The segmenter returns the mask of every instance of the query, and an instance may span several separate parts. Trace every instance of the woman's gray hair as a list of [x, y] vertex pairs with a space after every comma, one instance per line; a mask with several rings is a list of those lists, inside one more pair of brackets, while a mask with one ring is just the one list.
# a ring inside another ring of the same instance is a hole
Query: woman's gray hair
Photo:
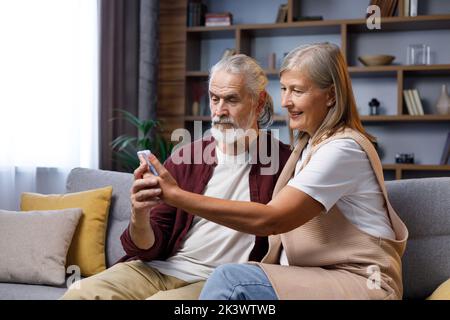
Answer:
[[313, 145], [344, 127], [349, 127], [358, 131], [365, 135], [370, 141], [375, 141], [375, 138], [366, 132], [360, 120], [353, 92], [350, 78], [344, 56], [337, 45], [329, 43], [318, 43], [300, 46], [294, 49], [285, 57], [280, 70], [280, 78], [284, 71], [296, 70], [306, 74], [319, 88], [324, 89], [334, 87], [335, 97], [334, 104], [312, 138]]
[[212, 67], [209, 74], [209, 86], [215, 72], [222, 70], [232, 74], [244, 75], [246, 87], [251, 96], [253, 101], [258, 101], [261, 92], [266, 91], [266, 96], [264, 105], [258, 119], [258, 124], [260, 128], [264, 128], [268, 127], [272, 124], [274, 111], [273, 100], [266, 90], [266, 87], [268, 83], [268, 79], [264, 71], [254, 59], [244, 54], [237, 54], [223, 58]]

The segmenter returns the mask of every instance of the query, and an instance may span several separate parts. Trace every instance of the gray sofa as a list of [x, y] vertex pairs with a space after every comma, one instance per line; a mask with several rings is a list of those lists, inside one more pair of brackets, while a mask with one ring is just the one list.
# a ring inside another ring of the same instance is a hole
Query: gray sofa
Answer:
[[[450, 178], [428, 178], [387, 182], [388, 193], [392, 204], [408, 227], [410, 234], [406, 252], [403, 258], [404, 294], [404, 299], [424, 299], [434, 291], [441, 283], [450, 278]], [[75, 192], [112, 185], [113, 189], [113, 194], [108, 225], [106, 253], [108, 268], [124, 254], [119, 237], [128, 224], [130, 212], [129, 192], [133, 179], [132, 174], [77, 168], [71, 171], [67, 181], [67, 192]], [[66, 287], [57, 287], [4, 283], [0, 283], [0, 299], [58, 299], [65, 291]]]

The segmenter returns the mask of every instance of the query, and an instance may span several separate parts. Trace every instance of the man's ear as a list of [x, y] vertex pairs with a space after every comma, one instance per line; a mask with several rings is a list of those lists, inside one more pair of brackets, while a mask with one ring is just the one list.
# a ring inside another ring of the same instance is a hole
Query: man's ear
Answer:
[[259, 95], [257, 108], [257, 112], [259, 115], [264, 106], [266, 101], [267, 93], [264, 89], [263, 91], [261, 91]]

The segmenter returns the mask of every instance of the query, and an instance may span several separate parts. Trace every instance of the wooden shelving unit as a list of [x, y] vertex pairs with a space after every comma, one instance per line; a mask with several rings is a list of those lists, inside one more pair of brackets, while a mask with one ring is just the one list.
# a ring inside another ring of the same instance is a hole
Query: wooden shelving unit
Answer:
[[445, 122], [450, 121], [450, 115], [417, 115], [411, 116], [413, 115], [382, 115], [378, 116], [361, 116], [361, 120], [364, 122]]
[[398, 180], [402, 179], [404, 171], [418, 171], [422, 172], [433, 171], [450, 171], [450, 165], [431, 165], [411, 164], [384, 164], [383, 166], [383, 170], [386, 171], [394, 171], [395, 173], [395, 179]]
[[[173, 39], [162, 40], [163, 51], [166, 47], [167, 57], [171, 57], [175, 51], [177, 59], [168, 59], [166, 69], [171, 70], [174, 64], [182, 63], [183, 70], [177, 73], [176, 79], [177, 83], [182, 84], [184, 89], [184, 95], [179, 92], [176, 99], [168, 95], [165, 100], [177, 106], [177, 111], [171, 114], [164, 110], [164, 118], [175, 123], [182, 123], [186, 127], [190, 127], [194, 121], [210, 121], [210, 116], [192, 115], [190, 111], [191, 103], [189, 89], [191, 84], [197, 82], [206, 84], [208, 77], [208, 69], [202, 69], [200, 61], [202, 54], [201, 42], [205, 40], [218, 39], [226, 39], [233, 43], [237, 52], [252, 55], [252, 40], [256, 37], [274, 37], [312, 35], [332, 35], [339, 38], [344, 55], [350, 63], [352, 35], [370, 32], [379, 33], [397, 32], [419, 30], [450, 30], [450, 13], [406, 17], [402, 15], [404, 5], [403, 0], [399, 0], [399, 16], [381, 18], [382, 30], [368, 31], [365, 19], [336, 19], [316, 21], [294, 21], [294, 14], [296, 7], [303, 0], [287, 0], [288, 6], [288, 21], [284, 23], [240, 24], [222, 27], [186, 27], [185, 20], [183, 26], [175, 25], [169, 16], [160, 25], [171, 29], [174, 33]], [[450, 77], [450, 64], [436, 64], [432, 65], [394, 65], [375, 67], [366, 67], [354, 65], [350, 65], [348, 70], [353, 78], [393, 78], [397, 87], [396, 115], [361, 116], [362, 123], [380, 125], [393, 126], [397, 123], [441, 123], [450, 122], [450, 115], [440, 115], [428, 114], [420, 116], [412, 116], [407, 114], [405, 104], [403, 100], [403, 89], [408, 88], [405, 81], [411, 77], [432, 77], [439, 76]], [[450, 171], [450, 166], [416, 165], [385, 165], [384, 170], [395, 171], [397, 178], [401, 178], [404, 171]], [[179, 10], [187, 11], [187, 0], [175, 0], [170, 4], [163, 4], [164, 8], [173, 5]], [[265, 70], [268, 77], [272, 79], [278, 76], [278, 70]], [[285, 117], [281, 115], [276, 115], [275, 120], [279, 125], [286, 121]], [[180, 40], [180, 45], [175, 49], [173, 45], [175, 39]], [[179, 51], [186, 53], [182, 60]]]
[[[341, 19], [337, 20], [325, 20], [315, 21], [293, 22], [279, 23], [257, 24], [243, 24], [227, 26], [217, 26], [211, 27], [203, 26], [187, 27], [185, 32], [192, 33], [226, 31], [234, 31], [238, 30], [249, 31], [267, 30], [300, 29], [314, 28], [323, 32], [321, 33], [329, 33], [330, 27], [335, 27], [336, 32], [339, 32], [341, 26], [347, 26], [353, 32], [367, 32], [366, 23], [366, 19]], [[432, 30], [445, 29], [450, 28], [449, 14], [442, 15], [431, 15], [411, 17], [382, 17], [383, 28], [377, 32], [390, 31]], [[272, 34], [277, 36], [280, 34]]]

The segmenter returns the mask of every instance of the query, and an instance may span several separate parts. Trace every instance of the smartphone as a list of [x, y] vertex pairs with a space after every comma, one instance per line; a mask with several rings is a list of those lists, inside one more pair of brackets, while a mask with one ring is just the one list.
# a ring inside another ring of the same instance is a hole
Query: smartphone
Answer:
[[152, 151], [148, 150], [137, 151], [138, 158], [140, 154], [144, 158], [148, 165], [149, 169], [152, 173], [153, 175], [158, 176], [158, 174], [155, 168], [151, 163], [148, 158], [151, 154], [151, 152]]

